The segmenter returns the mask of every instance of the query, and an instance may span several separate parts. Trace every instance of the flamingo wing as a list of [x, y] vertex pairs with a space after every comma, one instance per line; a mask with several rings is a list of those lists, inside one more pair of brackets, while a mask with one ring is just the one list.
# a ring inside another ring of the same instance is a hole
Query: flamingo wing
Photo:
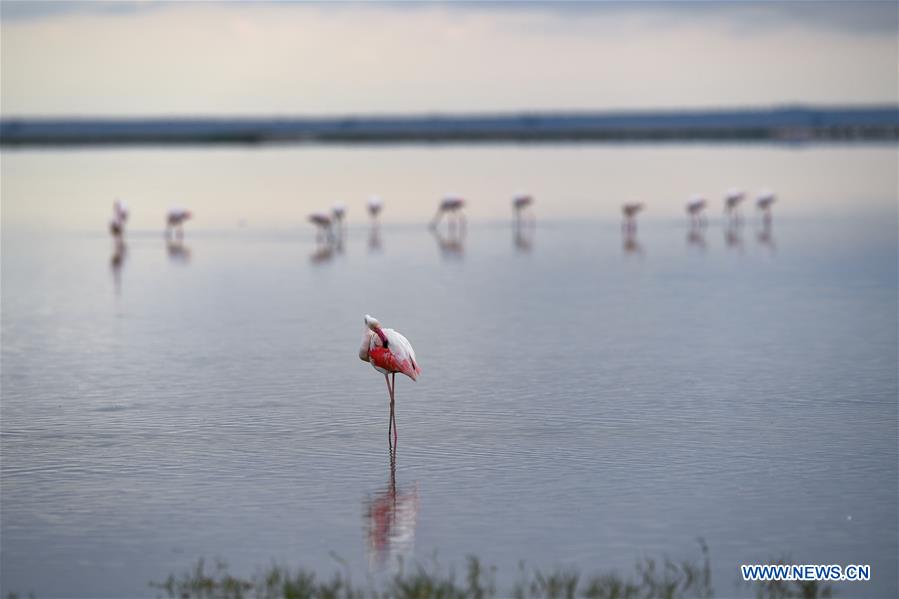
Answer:
[[410, 343], [403, 335], [392, 329], [382, 329], [388, 341], [387, 347], [383, 347], [381, 340], [377, 335], [373, 335], [369, 344], [369, 360], [376, 369], [382, 372], [396, 372], [404, 374], [415, 381], [422, 371]]

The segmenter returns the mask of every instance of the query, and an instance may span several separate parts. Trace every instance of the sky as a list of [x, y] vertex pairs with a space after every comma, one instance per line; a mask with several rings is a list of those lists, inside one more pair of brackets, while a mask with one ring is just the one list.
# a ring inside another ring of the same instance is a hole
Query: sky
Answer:
[[899, 4], [894, 2], [690, 3], [430, 3], [424, 4], [255, 2], [205, 3], [139, 2], [24, 2], [4, 0], [0, 3], [0, 111], [3, 117], [31, 116], [304, 115], [437, 113], [771, 106], [800, 103], [823, 104], [896, 103], [899, 92]]

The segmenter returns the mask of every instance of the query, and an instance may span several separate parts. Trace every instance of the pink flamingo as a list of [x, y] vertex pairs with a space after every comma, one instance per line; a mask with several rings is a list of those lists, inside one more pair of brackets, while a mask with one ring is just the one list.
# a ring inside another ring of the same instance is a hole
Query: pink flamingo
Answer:
[[383, 374], [387, 383], [390, 399], [390, 415], [388, 431], [388, 442], [393, 432], [393, 443], [398, 440], [395, 418], [395, 373], [404, 374], [415, 381], [422, 371], [416, 359], [414, 350], [408, 340], [401, 334], [395, 330], [382, 328], [378, 320], [368, 314], [364, 318], [366, 327], [359, 353], [360, 359], [370, 363], [374, 369]]
[[438, 204], [438, 209], [430, 225], [432, 229], [436, 228], [444, 215], [447, 215], [448, 226], [451, 231], [458, 226], [463, 231], [465, 227], [465, 218], [461, 211], [465, 205], [465, 200], [455, 194], [449, 194]]
[[113, 205], [113, 216], [109, 224], [111, 234], [116, 238], [120, 238], [124, 233], [125, 225], [128, 218], [128, 212], [126, 204], [121, 199], [116, 199]]
[[644, 209], [644, 203], [627, 203], [622, 206], [623, 221], [622, 226], [623, 230], [631, 233], [636, 232], [636, 215]]
[[740, 212], [739, 207], [745, 198], [745, 193], [738, 189], [732, 188], [725, 193], [725, 212], [728, 218], [728, 220], [738, 225], [740, 221]]
[[367, 204], [367, 208], [371, 218], [373, 222], [376, 222], [379, 214], [383, 207], [383, 200], [378, 196], [371, 196], [368, 200]]
[[166, 236], [173, 236], [179, 239], [183, 238], [183, 222], [192, 218], [192, 213], [186, 209], [174, 207], [168, 211], [166, 218]]
[[767, 189], [759, 194], [756, 201], [757, 207], [763, 214], [763, 223], [766, 225], [770, 225], [772, 216], [771, 215], [771, 206], [776, 202], [776, 195]]
[[690, 224], [691, 228], [698, 228], [705, 225], [705, 221], [703, 214], [707, 204], [707, 200], [698, 194], [692, 196], [686, 205], [686, 209], [690, 219]]

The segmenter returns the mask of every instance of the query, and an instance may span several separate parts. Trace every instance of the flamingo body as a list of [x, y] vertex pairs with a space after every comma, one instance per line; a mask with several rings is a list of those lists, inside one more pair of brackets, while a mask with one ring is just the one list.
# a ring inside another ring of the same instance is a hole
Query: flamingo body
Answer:
[[383, 206], [383, 200], [378, 196], [373, 196], [369, 198], [367, 205], [368, 211], [372, 218], [377, 217]]
[[362, 347], [360, 349], [360, 358], [370, 363], [374, 369], [383, 374], [401, 373], [416, 381], [421, 371], [420, 367], [416, 359], [414, 350], [408, 340], [400, 333], [392, 329], [380, 329], [387, 339], [387, 344], [385, 348], [383, 340], [372, 330], [365, 330]]
[[513, 207], [517, 210], [521, 210], [530, 206], [533, 204], [533, 197], [527, 194], [518, 194], [513, 199]]

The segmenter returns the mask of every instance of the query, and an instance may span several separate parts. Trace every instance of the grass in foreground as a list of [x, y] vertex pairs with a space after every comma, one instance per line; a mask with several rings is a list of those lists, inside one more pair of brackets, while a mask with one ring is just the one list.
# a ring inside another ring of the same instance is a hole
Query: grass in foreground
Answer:
[[[495, 584], [495, 567], [486, 567], [475, 557], [469, 557], [465, 576], [458, 580], [452, 570], [444, 575], [436, 564], [430, 570], [420, 565], [407, 570], [403, 569], [380, 587], [355, 585], [348, 572], [321, 579], [313, 572], [274, 566], [248, 579], [236, 578], [229, 574], [225, 563], [219, 562], [210, 570], [202, 559], [189, 571], [178, 577], [171, 575], [163, 582], [149, 583], [171, 598], [229, 599], [487, 599], [510, 597], [517, 599], [641, 599], [712, 598], [713, 594], [708, 548], [700, 539], [701, 557], [697, 561], [645, 558], [637, 562], [634, 573], [626, 577], [613, 572], [584, 577], [578, 571], [561, 569], [545, 572], [538, 569], [527, 570], [521, 563], [519, 579], [512, 588], [498, 593]], [[815, 599], [833, 596], [831, 587], [823, 583], [767, 582], [752, 584], [754, 594], [760, 599]]]

